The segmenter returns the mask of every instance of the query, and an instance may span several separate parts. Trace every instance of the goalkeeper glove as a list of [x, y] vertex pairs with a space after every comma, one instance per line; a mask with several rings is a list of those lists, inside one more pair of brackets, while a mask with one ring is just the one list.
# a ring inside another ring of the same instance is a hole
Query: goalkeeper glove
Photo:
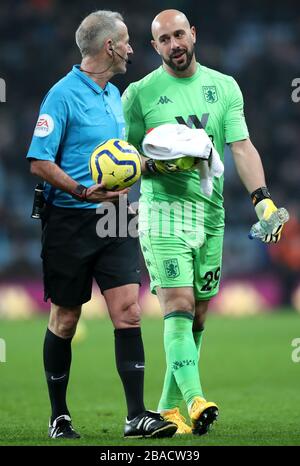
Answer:
[[[271, 199], [270, 193], [268, 191], [266, 187], [261, 187], [254, 191], [251, 195], [252, 201], [259, 221], [263, 220], [267, 222], [271, 215], [278, 210], [277, 208]], [[266, 234], [262, 239], [263, 242], [268, 243], [276, 243], [280, 240], [283, 227], [283, 224], [278, 225], [270, 234]]]
[[154, 174], [160, 173], [164, 174], [169, 173], [173, 173], [181, 170], [177, 167], [175, 163], [165, 161], [155, 160], [150, 158], [146, 160], [145, 164], [148, 172]]

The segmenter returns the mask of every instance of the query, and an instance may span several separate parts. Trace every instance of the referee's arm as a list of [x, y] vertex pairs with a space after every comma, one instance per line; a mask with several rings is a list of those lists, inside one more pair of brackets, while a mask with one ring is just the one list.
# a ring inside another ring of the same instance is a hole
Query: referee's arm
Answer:
[[[78, 185], [78, 183], [60, 168], [56, 163], [46, 160], [32, 159], [30, 163], [30, 170], [32, 174], [37, 176], [48, 182], [51, 185], [61, 190], [71, 194], [74, 193]], [[115, 192], [105, 190], [105, 186], [101, 184], [96, 184], [86, 189], [85, 200], [94, 203], [98, 203], [111, 200], [116, 200], [121, 194], [127, 194], [129, 190], [125, 189], [121, 191]]]

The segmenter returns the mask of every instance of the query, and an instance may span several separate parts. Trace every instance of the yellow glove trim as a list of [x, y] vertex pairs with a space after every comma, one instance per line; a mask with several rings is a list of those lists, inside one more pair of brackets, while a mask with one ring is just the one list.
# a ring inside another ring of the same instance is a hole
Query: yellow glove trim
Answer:
[[278, 209], [277, 208], [271, 199], [267, 198], [266, 198], [257, 203], [255, 207], [255, 209], [257, 216], [259, 220], [268, 220], [272, 213], [276, 211]]

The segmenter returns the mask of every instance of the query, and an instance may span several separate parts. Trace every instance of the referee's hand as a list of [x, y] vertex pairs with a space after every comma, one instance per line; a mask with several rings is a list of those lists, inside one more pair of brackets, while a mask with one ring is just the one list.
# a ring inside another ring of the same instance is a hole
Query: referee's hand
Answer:
[[129, 190], [129, 188], [124, 189], [120, 191], [109, 191], [105, 189], [105, 185], [103, 184], [95, 184], [88, 188], [86, 192], [86, 200], [93, 203], [97, 203], [109, 201], [113, 201], [118, 200], [118, 198], [122, 195], [128, 194]]

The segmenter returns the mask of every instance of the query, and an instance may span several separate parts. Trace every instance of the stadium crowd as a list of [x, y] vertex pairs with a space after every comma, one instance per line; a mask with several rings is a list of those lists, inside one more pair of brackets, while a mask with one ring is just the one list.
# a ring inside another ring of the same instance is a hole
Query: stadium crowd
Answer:
[[[196, 0], [153, 1], [144, 3], [137, 10], [136, 2], [116, 0], [100, 6], [121, 12], [126, 18], [134, 51], [133, 63], [126, 74], [112, 81], [123, 91], [131, 81], [141, 78], [161, 63], [150, 45], [150, 24], [153, 17], [159, 10], [171, 7], [181, 9], [193, 20], [198, 32], [197, 57], [202, 64], [235, 77], [244, 93], [245, 113], [251, 138], [262, 156], [269, 189], [276, 204], [285, 206], [290, 210], [295, 228], [290, 228], [282, 240], [283, 248], [276, 253], [271, 253], [275, 246], [266, 247], [258, 241], [250, 242], [247, 235], [250, 226], [257, 220], [249, 198], [237, 176], [228, 149], [226, 154], [225, 189], [226, 227], [223, 277], [246, 276], [271, 273], [276, 267], [293, 287], [300, 272], [300, 256], [296, 253], [300, 248], [298, 231], [300, 218], [299, 205], [300, 198], [299, 135], [300, 104], [292, 101], [292, 80], [299, 75], [300, 49], [300, 5], [296, 1], [270, 2], [229, 0], [225, 2], [214, 0], [200, 5]], [[0, 105], [0, 279], [32, 278], [40, 276], [40, 224], [30, 218], [35, 181], [29, 172], [29, 166], [25, 159], [42, 96], [57, 80], [68, 72], [73, 64], [79, 62], [79, 54], [74, 45], [74, 32], [77, 25], [85, 15], [99, 7], [94, 1], [28, 0], [0, 3], [0, 77], [5, 79], [7, 88], [6, 102]], [[135, 188], [131, 196], [136, 199], [139, 190]]]

